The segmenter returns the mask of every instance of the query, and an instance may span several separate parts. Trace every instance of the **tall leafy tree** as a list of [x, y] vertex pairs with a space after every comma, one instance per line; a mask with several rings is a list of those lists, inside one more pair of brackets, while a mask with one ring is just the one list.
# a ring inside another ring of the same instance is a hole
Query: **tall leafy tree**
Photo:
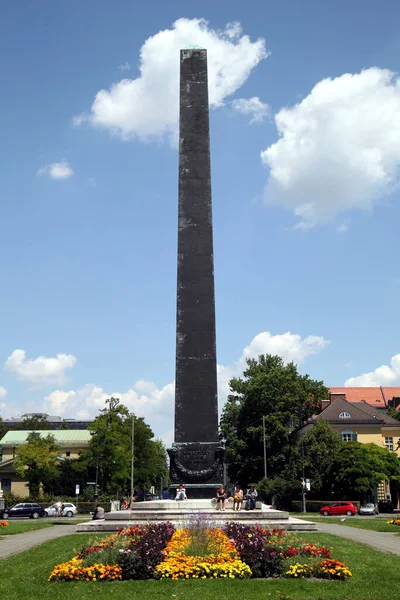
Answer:
[[396, 454], [384, 448], [372, 443], [364, 444], [357, 442], [343, 442], [335, 456], [327, 474], [328, 484], [335, 497], [342, 499], [354, 499], [355, 494], [361, 497], [372, 496], [376, 487], [384, 480], [398, 485], [400, 481], [400, 461]]
[[23, 478], [28, 480], [30, 492], [34, 495], [38, 493], [40, 484], [43, 484], [45, 488], [48, 481], [52, 480], [58, 475], [57, 466], [60, 449], [55, 440], [54, 436], [50, 435], [43, 437], [37, 432], [32, 432], [28, 435], [26, 443], [22, 444], [18, 447], [14, 464], [17, 473]]
[[263, 457], [263, 415], [265, 419], [268, 477], [281, 474], [287, 462], [292, 444], [291, 432], [310, 416], [321, 411], [321, 400], [329, 398], [329, 392], [322, 382], [311, 379], [308, 375], [300, 375], [294, 363], [285, 364], [280, 356], [268, 355], [261, 355], [256, 359], [247, 359], [247, 365], [242, 378], [234, 378], [229, 382], [230, 392], [221, 418], [220, 433], [226, 444], [226, 459], [229, 477], [233, 480], [245, 485], [251, 481], [256, 482], [262, 478], [264, 472]]
[[134, 419], [134, 483], [147, 486], [152, 484], [157, 485], [166, 469], [166, 452], [161, 443], [153, 440], [153, 432], [143, 418], [137, 417], [129, 412], [128, 408], [121, 404], [119, 399], [111, 398], [106, 401], [106, 406], [90, 426], [92, 432], [91, 449], [84, 458], [92, 473], [95, 473], [97, 464], [100, 491], [114, 495], [118, 491], [122, 493], [128, 492], [130, 487], [131, 467], [132, 419]]

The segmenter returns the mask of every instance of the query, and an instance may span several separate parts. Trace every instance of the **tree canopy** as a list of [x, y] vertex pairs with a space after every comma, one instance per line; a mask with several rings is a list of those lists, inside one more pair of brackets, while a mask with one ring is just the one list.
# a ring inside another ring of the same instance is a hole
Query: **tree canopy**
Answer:
[[328, 484], [336, 498], [349, 499], [354, 498], [354, 494], [362, 495], [371, 495], [382, 480], [400, 482], [400, 461], [396, 454], [385, 448], [372, 443], [364, 444], [357, 442], [342, 442], [332, 462], [327, 475]]
[[166, 452], [160, 440], [153, 440], [153, 432], [143, 418], [137, 417], [129, 412], [128, 408], [121, 404], [119, 399], [111, 398], [106, 401], [106, 406], [90, 426], [92, 433], [91, 447], [90, 452], [84, 454], [83, 459], [93, 474], [97, 461], [98, 463], [99, 487], [104, 493], [114, 494], [118, 491], [124, 493], [128, 491], [130, 486], [131, 466], [132, 419], [134, 419], [134, 483], [146, 486], [159, 485], [162, 478], [166, 476]]
[[26, 443], [22, 444], [18, 447], [14, 464], [17, 473], [23, 478], [28, 480], [31, 493], [37, 494], [41, 483], [45, 485], [47, 481], [57, 476], [57, 465], [60, 448], [56, 443], [54, 436], [50, 434], [43, 438], [38, 432], [31, 432], [28, 436]]
[[263, 415], [265, 420], [268, 478], [281, 474], [287, 462], [292, 444], [291, 432], [310, 416], [321, 411], [321, 400], [329, 398], [329, 392], [322, 382], [311, 379], [308, 375], [299, 374], [296, 365], [292, 363], [285, 364], [282, 358], [272, 355], [261, 355], [256, 359], [247, 359], [247, 365], [242, 378], [233, 378], [229, 383], [231, 392], [228, 396], [222, 415], [220, 425], [220, 433], [226, 444], [226, 459], [229, 477], [234, 481], [238, 481], [243, 485], [247, 485], [250, 481], [257, 482], [263, 477], [264, 470], [263, 459]]

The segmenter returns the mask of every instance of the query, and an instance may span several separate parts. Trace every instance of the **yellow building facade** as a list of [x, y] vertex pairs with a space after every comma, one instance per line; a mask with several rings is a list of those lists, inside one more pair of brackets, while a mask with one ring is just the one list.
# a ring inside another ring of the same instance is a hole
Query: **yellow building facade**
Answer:
[[[19, 446], [27, 442], [28, 437], [31, 431], [25, 431], [11, 430], [6, 433], [0, 441], [0, 484], [3, 492], [10, 492], [20, 497], [29, 497], [29, 489], [28, 482], [19, 476], [15, 471], [14, 462]], [[78, 459], [80, 450], [88, 450], [90, 446], [91, 434], [88, 430], [48, 430], [44, 431], [36, 431], [43, 437], [50, 435], [54, 436], [56, 443], [60, 447], [59, 460], [69, 460]]]

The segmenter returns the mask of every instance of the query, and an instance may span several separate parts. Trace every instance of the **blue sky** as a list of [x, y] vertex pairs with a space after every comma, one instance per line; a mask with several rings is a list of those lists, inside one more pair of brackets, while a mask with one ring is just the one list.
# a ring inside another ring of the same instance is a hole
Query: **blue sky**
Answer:
[[399, 210], [398, 172], [400, 161], [400, 88], [395, 74], [400, 70], [399, 4], [395, 1], [277, 2], [204, 2], [197, 6], [177, 1], [174, 9], [163, 2], [141, 5], [123, 0], [11, 3], [1, 14], [0, 37], [3, 92], [0, 98], [0, 152], [2, 165], [0, 183], [0, 273], [2, 305], [0, 316], [0, 414], [5, 417], [35, 409], [70, 417], [93, 415], [109, 394], [118, 392], [129, 406], [147, 419], [157, 434], [171, 440], [174, 372], [177, 197], [176, 104], [179, 44], [200, 43], [209, 49], [211, 127], [218, 359], [220, 367], [220, 402], [224, 401], [229, 377], [240, 373], [246, 357], [273, 350], [299, 363], [299, 369], [329, 384], [394, 385], [400, 381], [398, 302], [400, 287], [397, 246]]

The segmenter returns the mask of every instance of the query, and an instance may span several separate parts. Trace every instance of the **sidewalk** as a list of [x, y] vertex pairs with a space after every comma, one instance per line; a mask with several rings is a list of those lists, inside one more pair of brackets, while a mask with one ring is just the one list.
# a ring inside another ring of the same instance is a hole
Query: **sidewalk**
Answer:
[[367, 545], [382, 552], [394, 554], [400, 557], [400, 536], [394, 533], [386, 533], [360, 529], [353, 527], [338, 525], [335, 524], [317, 523], [318, 531], [338, 536]]
[[56, 526], [19, 534], [5, 536], [0, 539], [0, 559], [6, 558], [14, 554], [19, 553], [50, 540], [67, 535], [75, 534], [75, 526], [56, 525]]

